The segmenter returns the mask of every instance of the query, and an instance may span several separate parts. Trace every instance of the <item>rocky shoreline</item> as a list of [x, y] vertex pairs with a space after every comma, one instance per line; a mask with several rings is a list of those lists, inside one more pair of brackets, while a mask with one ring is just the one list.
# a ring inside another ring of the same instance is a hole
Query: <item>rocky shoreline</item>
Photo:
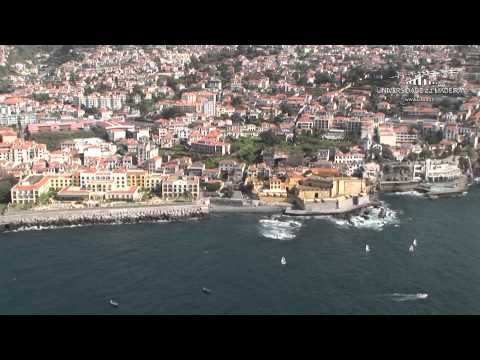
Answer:
[[61, 227], [79, 225], [131, 224], [145, 222], [165, 221], [180, 220], [190, 218], [200, 218], [205, 217], [208, 213], [208, 207], [202, 206], [189, 205], [187, 206], [167, 206], [114, 209], [98, 209], [71, 211], [60, 212], [56, 211], [37, 213], [30, 212], [20, 215], [5, 215], [0, 217], [0, 232], [13, 231], [20, 229], [38, 228], [45, 227]]
[[378, 202], [373, 202], [365, 206], [354, 209], [349, 212], [343, 213], [333, 214], [338, 218], [346, 220], [351, 224], [352, 222], [352, 217], [356, 216], [360, 216], [367, 221], [371, 215], [371, 209], [379, 209], [378, 218], [380, 219], [384, 219], [386, 215], [386, 211], [384, 206], [380, 202], [376, 201]]

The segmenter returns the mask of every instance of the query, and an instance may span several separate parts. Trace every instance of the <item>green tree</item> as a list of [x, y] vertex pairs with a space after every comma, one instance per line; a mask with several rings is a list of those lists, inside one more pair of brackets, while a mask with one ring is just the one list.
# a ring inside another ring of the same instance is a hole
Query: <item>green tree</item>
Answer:
[[262, 147], [259, 142], [251, 138], [241, 138], [236, 140], [232, 144], [232, 152], [240, 159], [250, 164], [255, 163], [258, 159], [260, 155]]
[[233, 196], [233, 189], [230, 187], [224, 187], [221, 191], [222, 195], [223, 193], [225, 197], [230, 198]]
[[32, 95], [33, 100], [37, 101], [41, 103], [48, 102], [50, 98], [49, 94], [47, 93], [36, 93]]
[[232, 106], [234, 107], [238, 107], [242, 105], [243, 103], [242, 98], [238, 96], [235, 97], [234, 96], [231, 102]]
[[58, 192], [53, 189], [51, 189], [46, 193], [44, 193], [39, 196], [38, 200], [39, 204], [43, 205], [47, 205], [51, 199], [55, 197], [57, 193]]
[[382, 158], [388, 160], [395, 160], [395, 158], [391, 150], [388, 146], [382, 146]]
[[333, 74], [326, 73], [322, 72], [317, 72], [315, 75], [315, 81], [314, 79], [315, 84], [320, 85], [326, 83], [335, 83], [335, 78]]
[[154, 105], [152, 100], [149, 100], [143, 99], [139, 105], [139, 109], [142, 116], [143, 116], [153, 111], [153, 105]]
[[162, 111], [161, 116], [161, 117], [166, 118], [172, 118], [183, 115], [183, 113], [179, 110], [175, 108], [171, 107], [172, 108], [167, 108]]
[[221, 185], [221, 183], [219, 182], [216, 182], [212, 183], [202, 183], [201, 186], [204, 187], [205, 187], [206, 191], [211, 192], [218, 191], [220, 189]]
[[373, 141], [378, 144], [380, 144], [381, 139], [380, 138], [379, 129], [377, 128], [375, 128], [374, 132]]
[[278, 145], [284, 142], [284, 140], [283, 136], [276, 136], [272, 130], [268, 130], [268, 131], [263, 132], [259, 135], [262, 141], [265, 145], [270, 146]]
[[14, 89], [10, 81], [9, 80], [1, 79], [0, 80], [0, 94], [10, 93], [14, 91]]
[[0, 178], [0, 203], [7, 204], [11, 201], [10, 194], [11, 196], [11, 189], [18, 181], [18, 179], [12, 176], [6, 176], [2, 178]]
[[296, 112], [292, 105], [289, 104], [285, 102], [283, 102], [280, 106], [280, 108], [281, 112], [288, 115], [288, 116], [292, 116], [296, 114]]

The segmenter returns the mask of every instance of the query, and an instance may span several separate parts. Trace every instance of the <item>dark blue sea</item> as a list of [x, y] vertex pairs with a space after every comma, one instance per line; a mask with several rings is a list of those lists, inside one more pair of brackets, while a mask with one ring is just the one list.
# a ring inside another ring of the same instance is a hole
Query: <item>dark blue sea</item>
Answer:
[[[479, 218], [480, 188], [471, 188], [468, 194], [454, 198], [430, 200], [412, 194], [383, 196], [383, 201], [388, 215], [383, 219], [376, 216], [377, 209], [371, 209], [365, 218], [357, 216], [350, 222], [329, 217], [292, 218], [255, 214], [212, 214], [206, 219], [181, 222], [79, 227], [15, 232], [0, 234], [0, 314], [480, 314], [480, 223]], [[414, 239], [418, 240], [413, 252], [408, 251]], [[119, 303], [119, 307], [109, 306], [110, 298]], [[211, 289], [211, 294], [202, 293], [202, 286]], [[280, 262], [283, 255], [288, 263], [283, 266]], [[371, 249], [366, 253], [366, 243]]]

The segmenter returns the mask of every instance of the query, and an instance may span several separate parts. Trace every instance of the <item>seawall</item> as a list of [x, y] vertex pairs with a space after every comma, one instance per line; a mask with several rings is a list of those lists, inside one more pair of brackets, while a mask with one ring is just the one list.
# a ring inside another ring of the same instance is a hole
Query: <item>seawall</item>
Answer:
[[314, 203], [309, 203], [305, 205], [305, 209], [286, 209], [284, 213], [287, 215], [331, 215], [344, 214], [355, 211], [355, 210], [370, 206], [379, 205], [379, 202], [370, 197], [371, 196], [365, 195], [367, 196], [358, 197], [358, 203], [354, 203], [353, 198], [345, 199], [341, 201], [333, 201]]
[[380, 191], [383, 192], [399, 192], [414, 191], [419, 186], [420, 182], [418, 181], [412, 181], [394, 182], [396, 181], [389, 182], [385, 181], [380, 183]]
[[96, 208], [88, 209], [54, 210], [38, 212], [34, 211], [24, 211], [14, 214], [9, 214], [0, 216], [0, 232], [13, 230], [25, 227], [48, 226], [64, 226], [86, 224], [134, 223], [147, 221], [168, 220], [173, 220], [194, 217], [202, 217], [207, 215], [210, 208], [206, 205], [162, 205], [160, 206], [151, 206], [116, 208]]

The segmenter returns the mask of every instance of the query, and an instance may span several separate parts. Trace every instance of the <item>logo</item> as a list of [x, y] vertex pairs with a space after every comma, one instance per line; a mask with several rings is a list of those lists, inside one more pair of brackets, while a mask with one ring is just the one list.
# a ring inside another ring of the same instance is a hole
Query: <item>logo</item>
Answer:
[[432, 95], [455, 96], [462, 96], [464, 93], [464, 88], [447, 87], [442, 79], [451, 78], [456, 75], [459, 71], [454, 69], [449, 70], [443, 70], [412, 72], [398, 72], [394, 75], [389, 77], [389, 79], [398, 79], [400, 87], [380, 88], [377, 89], [378, 93], [393, 95], [401, 95], [405, 101], [412, 102], [418, 101], [425, 102], [429, 102], [433, 101]]
[[399, 79], [401, 83], [403, 83], [408, 86], [431, 86], [435, 85], [440, 86], [444, 86], [444, 84], [438, 80], [440, 79], [455, 76], [459, 71], [455, 69], [448, 70], [435, 70], [433, 71], [427, 70], [419, 72], [398, 72], [394, 75], [389, 77], [391, 79]]

